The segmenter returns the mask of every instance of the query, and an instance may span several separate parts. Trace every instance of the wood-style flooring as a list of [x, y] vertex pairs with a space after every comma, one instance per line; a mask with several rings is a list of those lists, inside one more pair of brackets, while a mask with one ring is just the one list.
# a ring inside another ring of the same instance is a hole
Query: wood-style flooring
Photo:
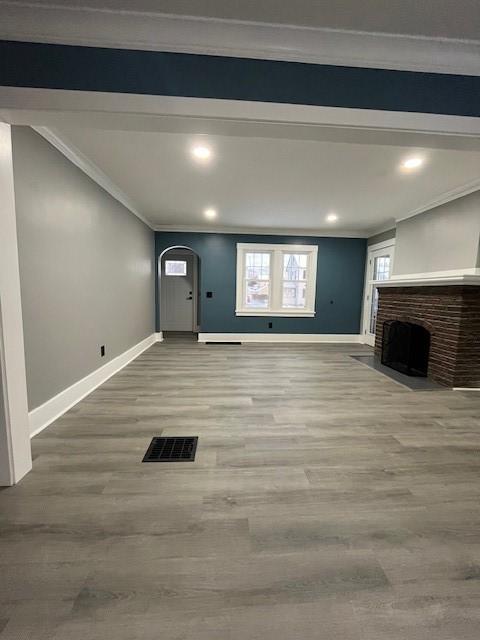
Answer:
[[[33, 440], [34, 470], [18, 486], [0, 491], [0, 640], [479, 640], [480, 628], [480, 392], [411, 391], [350, 357], [369, 350], [361, 345], [203, 345], [178, 339], [155, 345]], [[142, 464], [142, 458], [153, 435], [199, 435], [197, 457], [194, 463]]]

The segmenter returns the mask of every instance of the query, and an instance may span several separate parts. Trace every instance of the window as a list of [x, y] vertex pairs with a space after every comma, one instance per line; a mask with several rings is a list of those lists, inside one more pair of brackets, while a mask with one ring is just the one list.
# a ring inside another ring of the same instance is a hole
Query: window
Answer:
[[187, 276], [187, 262], [184, 260], [165, 260], [165, 276]]
[[[373, 280], [378, 281], [388, 280], [390, 276], [390, 255], [384, 255], [382, 256], [378, 256], [374, 258], [373, 271]], [[378, 298], [379, 300], [378, 288], [374, 286], [372, 289], [370, 317], [370, 325], [369, 330], [371, 334], [375, 334], [376, 321], [378, 310]]]
[[283, 275], [282, 298], [282, 308], [293, 308], [304, 309], [306, 304], [307, 268], [308, 255], [297, 253], [283, 253]]
[[375, 333], [376, 321], [378, 310], [378, 302], [379, 296], [377, 287], [373, 287], [371, 299], [370, 327], [369, 328], [370, 333], [373, 334]]
[[274, 245], [237, 243], [237, 298], [236, 315], [253, 316], [302, 316], [311, 317], [315, 315], [315, 295], [317, 260], [317, 247], [308, 245]]
[[384, 255], [386, 256], [375, 257], [374, 262], [374, 269], [373, 280], [385, 280], [389, 279], [390, 263], [390, 255]]
[[270, 253], [252, 252], [245, 252], [245, 284], [244, 288], [245, 294], [244, 304], [245, 308], [254, 309], [268, 309], [270, 300]]

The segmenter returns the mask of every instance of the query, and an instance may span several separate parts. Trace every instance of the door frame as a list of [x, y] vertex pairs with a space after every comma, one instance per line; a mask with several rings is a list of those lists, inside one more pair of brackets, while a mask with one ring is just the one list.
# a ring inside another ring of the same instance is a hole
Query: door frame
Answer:
[[2, 322], [2, 306], [0, 297], [0, 486], [7, 486], [13, 484], [13, 465], [10, 436], [11, 434], [11, 424], [9, 412], [9, 400], [7, 391], [6, 366], [4, 355], [4, 336]]
[[17, 483], [32, 467], [30, 436], [28, 416], [28, 408], [20, 282], [13, 171], [13, 161], [10, 125], [0, 122], [0, 192], [2, 196], [0, 200], [0, 353], [2, 408], [2, 418], [0, 422], [0, 486], [9, 486]]
[[199, 288], [199, 256], [191, 247], [179, 245], [175, 245], [164, 249], [158, 257], [157, 267], [158, 275], [158, 320], [160, 331], [164, 330], [162, 326], [162, 314], [161, 310], [162, 300], [162, 259], [168, 252], [178, 250], [180, 255], [182, 250], [190, 252], [193, 257], [193, 271], [192, 286], [193, 292], [192, 333], [198, 333], [200, 328], [199, 317], [199, 299], [200, 295]]
[[361, 334], [363, 343], [373, 347], [375, 343], [375, 334], [370, 334], [368, 329], [370, 324], [371, 298], [373, 288], [377, 282], [370, 277], [372, 266], [372, 262], [375, 253], [389, 249], [391, 249], [390, 253], [391, 261], [391, 270], [393, 268], [395, 253], [395, 236], [393, 238], [368, 246], [365, 267], [364, 290], [362, 308], [362, 321]]

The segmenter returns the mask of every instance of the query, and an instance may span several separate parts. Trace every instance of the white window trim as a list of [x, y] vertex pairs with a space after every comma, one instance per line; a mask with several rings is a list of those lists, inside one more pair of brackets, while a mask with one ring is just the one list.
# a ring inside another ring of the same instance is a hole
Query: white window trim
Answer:
[[[316, 282], [318, 249], [317, 245], [287, 244], [237, 243], [236, 288], [236, 307], [235, 312], [236, 316], [303, 317], [315, 317]], [[254, 252], [263, 252], [271, 254], [270, 282], [271, 286], [269, 305], [269, 309], [250, 309], [244, 307], [245, 267], [245, 255], [247, 251]], [[290, 309], [281, 307], [282, 289], [283, 255], [285, 253], [303, 253], [308, 255], [307, 270], [306, 309]]]
[[375, 341], [375, 334], [370, 334], [369, 330], [370, 324], [371, 297], [373, 293], [373, 287], [377, 284], [385, 284], [386, 280], [377, 281], [369, 278], [373, 264], [374, 254], [377, 252], [384, 251], [390, 255], [390, 274], [393, 269], [395, 256], [395, 251], [396, 237], [392, 238], [369, 246], [368, 245], [365, 266], [362, 320], [361, 333], [364, 343], [374, 347]]

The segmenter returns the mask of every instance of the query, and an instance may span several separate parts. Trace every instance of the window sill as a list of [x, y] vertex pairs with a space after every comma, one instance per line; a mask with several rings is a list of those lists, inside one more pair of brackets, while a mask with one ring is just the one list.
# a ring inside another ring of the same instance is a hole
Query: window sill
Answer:
[[265, 310], [255, 310], [235, 310], [235, 315], [238, 316], [261, 317], [315, 317], [315, 312], [307, 310], [283, 310], [279, 311]]

